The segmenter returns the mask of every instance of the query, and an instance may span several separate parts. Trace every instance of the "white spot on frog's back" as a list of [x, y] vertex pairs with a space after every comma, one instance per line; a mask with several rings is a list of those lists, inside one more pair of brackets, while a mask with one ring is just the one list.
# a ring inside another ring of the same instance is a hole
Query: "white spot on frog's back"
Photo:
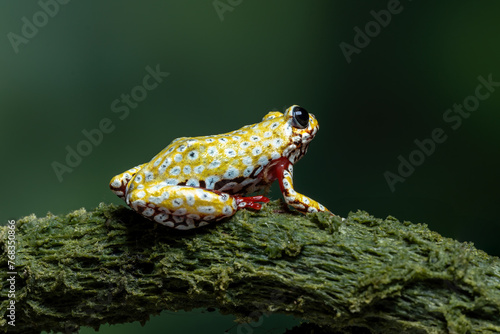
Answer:
[[226, 171], [223, 176], [224, 179], [233, 179], [239, 176], [239, 170], [236, 168], [232, 166], [230, 166]]
[[152, 172], [148, 171], [146, 172], [145, 173], [145, 181], [148, 182], [152, 181], [154, 178], [154, 174]]
[[214, 169], [218, 168], [221, 164], [221, 161], [219, 160], [214, 160], [208, 165], [208, 169]]
[[177, 179], [173, 178], [169, 178], [165, 180], [166, 185], [173, 186], [177, 185], [180, 182]]
[[162, 161], [162, 157], [161, 156], [159, 157], [154, 161], [153, 165], [154, 167], [158, 166], [161, 162]]
[[181, 170], [180, 166], [176, 166], [174, 167], [170, 170], [170, 174], [175, 176], [180, 174]]
[[274, 122], [270, 124], [270, 129], [274, 130], [275, 129], [281, 124], [278, 122]]
[[254, 135], [250, 137], [250, 140], [253, 142], [257, 142], [261, 140], [259, 136], [255, 135]]
[[196, 160], [199, 156], [199, 155], [198, 151], [194, 150], [190, 151], [187, 155], [188, 159], [192, 160]]
[[243, 176], [245, 177], [249, 177], [253, 171], [254, 170], [254, 166], [248, 166], [248, 168], [247, 166], [243, 172]]
[[229, 139], [223, 136], [219, 138], [218, 137], [218, 141], [223, 145], [227, 144], [229, 140]]
[[160, 166], [158, 169], [159, 174], [163, 174], [168, 167], [171, 163], [172, 161], [171, 159], [167, 157], [164, 161]]
[[205, 167], [204, 165], [198, 165], [200, 166], [196, 166], [193, 170], [195, 174], [199, 174], [202, 173]]
[[265, 156], [261, 156], [258, 160], [258, 164], [261, 165], [267, 165], [269, 161], [267, 157]]
[[276, 148], [281, 148], [281, 147], [283, 144], [284, 143], [282, 139], [280, 138], [274, 138], [276, 139], [272, 140], [272, 145]]
[[232, 148], [227, 148], [226, 150], [225, 148], [225, 152], [224, 150], [226, 156], [230, 158], [233, 158], [237, 156], [237, 152]]
[[207, 154], [212, 157], [214, 157], [218, 155], [218, 151], [216, 147], [212, 146], [207, 149]]
[[219, 181], [221, 177], [214, 175], [212, 176], [207, 177], [205, 183], [206, 181], [206, 188], [209, 189], [214, 189], [215, 183]]
[[259, 146], [257, 146], [252, 149], [252, 153], [255, 157], [256, 156], [262, 153], [263, 151], [261, 147]]
[[190, 179], [186, 182], [186, 186], [193, 187], [199, 187], [199, 181], [196, 179]]
[[247, 156], [242, 159], [243, 164], [248, 165], [246, 166], [250, 166], [254, 165], [252, 157]]

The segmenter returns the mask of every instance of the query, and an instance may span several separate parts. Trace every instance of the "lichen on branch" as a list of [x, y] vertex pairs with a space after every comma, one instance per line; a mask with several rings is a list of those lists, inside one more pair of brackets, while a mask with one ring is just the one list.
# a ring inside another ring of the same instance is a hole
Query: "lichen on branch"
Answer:
[[[230, 219], [207, 227], [189, 231], [178, 231], [150, 222], [125, 207], [103, 204], [91, 211], [81, 209], [63, 216], [49, 215], [39, 218], [32, 215], [18, 220], [16, 226], [16, 327], [8, 326], [5, 317], [8, 300], [2, 299], [0, 329], [5, 332], [76, 331], [81, 325], [96, 328], [105, 323], [146, 322], [150, 316], [166, 310], [189, 310], [202, 307], [216, 308], [223, 313], [236, 315], [239, 321], [255, 320], [262, 312], [289, 314], [321, 327], [324, 332], [355, 332], [363, 328], [365, 333], [500, 333], [500, 260], [474, 248], [472, 244], [459, 242], [430, 231], [425, 225], [401, 222], [394, 218], [377, 219], [362, 211], [350, 214], [346, 219], [322, 213], [303, 215], [289, 211], [279, 200], [266, 205], [260, 212], [241, 210]], [[0, 229], [1, 267], [6, 268], [6, 226]], [[7, 271], [2, 269], [0, 276], [5, 292]]]

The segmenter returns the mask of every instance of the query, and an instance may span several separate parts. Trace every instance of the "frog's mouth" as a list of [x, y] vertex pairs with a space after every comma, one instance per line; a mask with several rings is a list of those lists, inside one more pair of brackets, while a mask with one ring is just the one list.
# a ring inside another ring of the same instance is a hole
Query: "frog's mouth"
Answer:
[[301, 131], [294, 136], [293, 139], [294, 144], [298, 146], [301, 146], [305, 144], [309, 144], [315, 136], [318, 131], [319, 127], [316, 122], [316, 126], [312, 127], [311, 125], [307, 128]]

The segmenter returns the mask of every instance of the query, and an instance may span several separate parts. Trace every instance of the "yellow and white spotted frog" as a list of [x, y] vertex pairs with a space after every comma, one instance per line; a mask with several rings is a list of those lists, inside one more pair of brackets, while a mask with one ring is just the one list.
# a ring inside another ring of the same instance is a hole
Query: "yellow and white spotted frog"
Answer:
[[287, 204], [304, 213], [329, 210], [314, 200], [293, 190], [293, 166], [306, 152], [309, 144], [319, 129], [318, 123], [314, 115], [307, 112], [304, 108], [295, 105], [288, 108], [284, 114], [276, 111], [269, 112], [260, 123], [245, 126], [239, 129], [225, 134], [196, 137], [184, 137], [176, 139], [150, 161], [130, 169], [114, 177], [110, 183], [111, 190], [128, 204], [134, 210], [151, 220], [176, 229], [185, 230], [200, 227], [233, 215], [238, 209], [245, 208], [261, 209], [261, 204], [269, 201], [268, 197], [260, 196], [242, 197], [268, 188], [273, 181], [278, 180], [282, 193]]

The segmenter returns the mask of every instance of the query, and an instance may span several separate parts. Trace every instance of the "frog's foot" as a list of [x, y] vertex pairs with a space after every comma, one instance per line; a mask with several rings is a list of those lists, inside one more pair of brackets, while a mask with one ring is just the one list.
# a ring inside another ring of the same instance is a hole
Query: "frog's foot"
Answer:
[[287, 158], [279, 158], [274, 168], [275, 177], [279, 180], [279, 184], [286, 203], [302, 213], [322, 212], [327, 211], [334, 215], [328, 209], [316, 201], [306, 196], [301, 194], [294, 190], [293, 185], [292, 173], [293, 171], [292, 166]]
[[256, 202], [268, 203], [270, 201], [267, 197], [260, 195], [257, 196], [246, 197], [234, 196], [233, 196], [239, 209], [244, 208], [251, 208], [256, 210], [260, 210], [262, 208], [262, 204]]
[[137, 172], [143, 168], [145, 164], [141, 164], [130, 169], [112, 178], [109, 185], [111, 190], [119, 197], [125, 200], [125, 196], [127, 187], [130, 181], [137, 173]]

